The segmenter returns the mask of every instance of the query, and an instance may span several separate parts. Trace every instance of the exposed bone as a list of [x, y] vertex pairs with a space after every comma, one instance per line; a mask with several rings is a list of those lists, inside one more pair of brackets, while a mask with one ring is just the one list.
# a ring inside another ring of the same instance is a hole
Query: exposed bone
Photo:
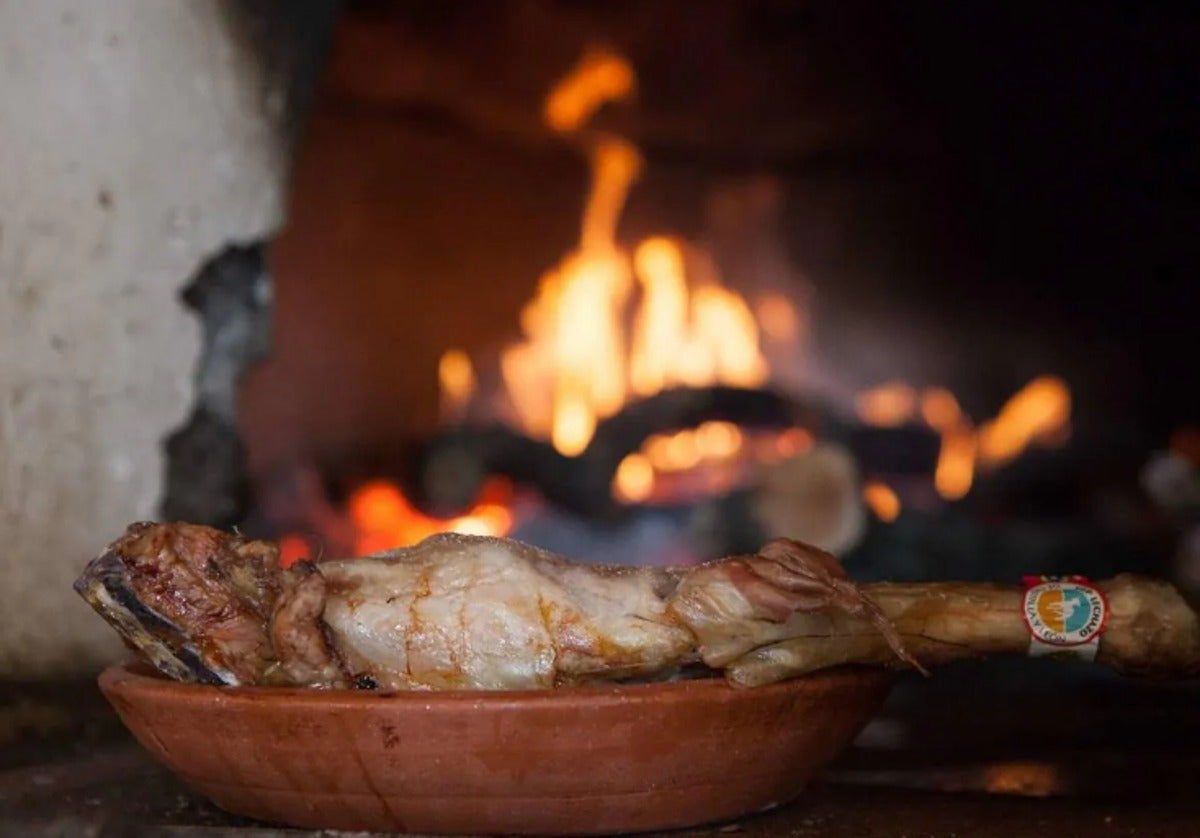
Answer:
[[[863, 593], [874, 601], [892, 622], [908, 650], [922, 665], [933, 666], [961, 659], [1007, 654], [1027, 655], [1031, 637], [1022, 617], [1023, 591], [1016, 586], [947, 582], [920, 584], [875, 584], [862, 586]], [[1100, 638], [1096, 661], [1125, 674], [1156, 678], [1192, 677], [1200, 674], [1200, 620], [1171, 584], [1130, 573], [1094, 583], [1108, 600], [1108, 623]], [[727, 665], [726, 676], [737, 685], [754, 686], [842, 664], [896, 665], [897, 659], [878, 631], [864, 620], [841, 613], [796, 613], [771, 633], [782, 639], [750, 649]]]

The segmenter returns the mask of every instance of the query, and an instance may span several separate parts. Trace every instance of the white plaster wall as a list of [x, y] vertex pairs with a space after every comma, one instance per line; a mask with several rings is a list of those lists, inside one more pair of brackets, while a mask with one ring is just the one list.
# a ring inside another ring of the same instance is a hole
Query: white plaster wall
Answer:
[[163, 468], [160, 441], [185, 418], [191, 399], [191, 379], [199, 345], [199, 325], [176, 298], [200, 263], [228, 242], [259, 238], [273, 231], [280, 219], [283, 163], [273, 107], [278, 101], [228, 28], [221, 3], [210, 0], [0, 0], [0, 676], [38, 676], [88, 671], [120, 652], [112, 633], [70, 589], [85, 562], [129, 522], [155, 515]]

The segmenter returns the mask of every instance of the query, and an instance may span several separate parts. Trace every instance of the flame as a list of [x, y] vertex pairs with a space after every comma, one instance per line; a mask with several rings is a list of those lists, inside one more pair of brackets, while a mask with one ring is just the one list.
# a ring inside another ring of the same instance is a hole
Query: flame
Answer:
[[709, 286], [698, 289], [693, 298], [693, 306], [695, 330], [694, 341], [704, 347], [711, 358], [712, 369], [708, 370], [703, 383], [717, 382], [742, 387], [757, 387], [766, 381], [769, 370], [758, 349], [757, 327], [749, 308], [743, 299], [734, 292], [719, 286]]
[[995, 419], [984, 424], [980, 429], [979, 456], [981, 462], [988, 465], [1001, 465], [1011, 461], [1034, 442], [1053, 443], [1061, 441], [1063, 432], [1068, 429], [1071, 409], [1070, 391], [1062, 380], [1053, 376], [1042, 376], [1033, 380], [1008, 400]]
[[278, 543], [280, 556], [279, 561], [281, 567], [288, 568], [299, 562], [312, 557], [312, 551], [308, 542], [304, 537], [297, 534], [286, 534], [280, 538]]
[[948, 500], [961, 499], [970, 491], [978, 465], [996, 466], [1009, 462], [1034, 442], [1050, 445], [1062, 443], [1069, 428], [1071, 400], [1069, 390], [1062, 380], [1052, 376], [1042, 376], [1033, 380], [1009, 400], [995, 419], [984, 423], [978, 431], [950, 391], [939, 387], [927, 388], [920, 395], [908, 384], [896, 380], [859, 394], [855, 405], [862, 421], [881, 427], [896, 427], [919, 417], [928, 427], [939, 432], [942, 439], [933, 483], [940, 496]]
[[899, 381], [889, 382], [859, 394], [856, 400], [857, 413], [864, 422], [881, 427], [896, 427], [902, 425], [912, 419], [916, 406], [916, 393], [910, 385]]
[[688, 314], [688, 293], [682, 254], [676, 243], [664, 238], [653, 238], [642, 242], [635, 252], [635, 271], [643, 289], [643, 302], [634, 319], [634, 334], [630, 371], [631, 387], [640, 396], [652, 395], [672, 383], [674, 356], [686, 342]]
[[[506, 349], [501, 357], [501, 373], [511, 402], [526, 432], [537, 438], [549, 437], [557, 450], [569, 457], [581, 453], [590, 441], [598, 418], [615, 413], [626, 400], [626, 387], [623, 313], [633, 285], [628, 257], [616, 244], [616, 227], [630, 187], [639, 174], [642, 161], [635, 147], [620, 138], [602, 137], [592, 141], [589, 156], [592, 184], [584, 211], [579, 246], [541, 280], [537, 294], [521, 315], [525, 342]], [[633, 71], [624, 60], [607, 52], [592, 52], [549, 94], [545, 106], [545, 120], [555, 131], [577, 131], [603, 102], [625, 97], [633, 87]]]
[[605, 102], [622, 100], [631, 94], [635, 85], [635, 75], [633, 69], [623, 57], [602, 49], [593, 49], [584, 55], [575, 68], [557, 84], [545, 100], [543, 118], [546, 124], [562, 134], [580, 129]]
[[646, 456], [640, 453], [628, 454], [621, 462], [614, 476], [614, 496], [619, 500], [630, 503], [638, 503], [647, 500], [652, 494], [655, 484], [654, 467]]
[[739, 295], [717, 284], [708, 284], [692, 290], [688, 287], [683, 250], [676, 242], [660, 236], [642, 241], [634, 255], [635, 272], [643, 289], [642, 304], [635, 314], [630, 369], [631, 389], [644, 397], [672, 385], [702, 386], [716, 382], [736, 386], [753, 387], [764, 383], [770, 370], [759, 350], [757, 323], [748, 305]]
[[693, 429], [684, 429], [670, 434], [655, 434], [646, 439], [639, 451], [627, 455], [621, 462], [613, 479], [612, 492], [614, 497], [623, 502], [638, 503], [657, 498], [677, 499], [681, 496], [699, 492], [707, 494], [731, 490], [752, 473], [752, 464], [774, 462], [800, 454], [812, 447], [814, 441], [810, 431], [795, 427], [773, 432], [759, 432], [753, 436], [733, 423], [722, 421], [707, 421]]
[[[500, 371], [508, 400], [523, 430], [534, 438], [549, 439], [558, 452], [572, 457], [585, 451], [600, 420], [616, 413], [633, 396], [648, 396], [672, 385], [704, 386], [718, 383], [752, 388], [766, 381], [770, 370], [759, 349], [758, 325], [746, 300], [722, 285], [709, 265], [705, 283], [693, 283], [681, 244], [664, 237], [650, 237], [635, 247], [633, 258], [617, 242], [617, 227], [630, 188], [639, 176], [642, 163], [638, 150], [623, 138], [596, 133], [585, 137], [592, 181], [582, 217], [578, 247], [541, 278], [535, 297], [521, 313], [523, 340], [501, 352]], [[609, 52], [592, 51], [549, 93], [543, 114], [548, 125], [560, 133], [578, 132], [603, 103], [627, 98], [634, 86], [633, 71], [625, 60]], [[795, 311], [783, 312], [781, 298], [773, 303], [775, 326], [786, 331], [788, 317], [798, 322]], [[687, 450], [687, 437], [676, 440], [676, 460], [700, 460]], [[447, 392], [443, 401], [456, 406], [457, 393]]]
[[354, 547], [356, 555], [364, 555], [412, 544], [439, 532], [454, 532], [479, 535], [505, 535], [512, 527], [512, 514], [507, 498], [508, 488], [502, 481], [492, 480], [485, 488], [481, 500], [464, 515], [449, 519], [442, 519], [426, 515], [412, 506], [398, 486], [386, 480], [374, 480], [359, 486], [349, 498], [347, 508], [357, 534]]
[[965, 496], [969, 491], [973, 482], [978, 442], [977, 434], [970, 425], [965, 423], [948, 427], [943, 431], [939, 456], [934, 477], [935, 488], [942, 497], [948, 500], [956, 500]]
[[[624, 58], [608, 50], [591, 50], [545, 98], [543, 120], [555, 133], [570, 135], [585, 150], [590, 169], [590, 184], [576, 246], [540, 278], [535, 294], [520, 315], [522, 339], [500, 352], [500, 378], [513, 419], [530, 438], [549, 440], [562, 455], [577, 456], [589, 446], [599, 422], [619, 411], [630, 399], [647, 397], [673, 386], [703, 387], [718, 384], [751, 388], [765, 384], [771, 373], [760, 343], [766, 341], [786, 355], [808, 330], [807, 313], [779, 292], [759, 293], [752, 304], [724, 285], [714, 263], [701, 249], [665, 235], [648, 237], [627, 250], [617, 239], [621, 213], [644, 164], [637, 148], [623, 138], [584, 128], [604, 104], [629, 99], [637, 85], [633, 69]], [[1032, 443], [1055, 444], [1069, 431], [1070, 395], [1061, 380], [1043, 375], [1014, 396], [995, 419], [977, 428], [952, 392], [939, 386], [918, 390], [904, 381], [892, 381], [858, 394], [855, 407], [862, 422], [885, 428], [921, 421], [942, 438], [933, 484], [942, 498], [958, 499], [970, 492], [978, 466], [1006, 463]], [[770, 463], [800, 454], [814, 444], [810, 432], [799, 428], [753, 436], [728, 423], [714, 422], [653, 436], [621, 462], [613, 479], [613, 495], [632, 504], [658, 497], [697, 469], [711, 486], [728, 485], [742, 460]], [[444, 416], [461, 419], [478, 389], [468, 356], [454, 349], [444, 354], [438, 369]], [[509, 525], [476, 509], [452, 522], [428, 519], [392, 496], [387, 517], [413, 527], [473, 527], [492, 531]], [[900, 499], [888, 485], [876, 482], [863, 487], [864, 499], [882, 520], [893, 520], [900, 512]], [[382, 528], [394, 539], [396, 524]]]
[[1034, 797], [1049, 797], [1069, 790], [1069, 783], [1061, 770], [1053, 764], [1040, 762], [1026, 761], [993, 764], [985, 767], [983, 774], [983, 791], [995, 794], [1010, 794]]
[[921, 396], [920, 411], [923, 420], [932, 428], [939, 431], [946, 432], [957, 428], [963, 419], [961, 409], [957, 400], [952, 393], [944, 388], [935, 387], [926, 389]]
[[733, 457], [739, 452], [742, 446], [743, 436], [739, 428], [734, 423], [717, 421], [711, 421], [702, 424], [696, 430], [696, 440], [702, 456], [706, 458], [721, 459]]
[[441, 397], [441, 414], [444, 421], [457, 421], [461, 419], [476, 388], [476, 382], [474, 370], [470, 360], [466, 353], [460, 350], [449, 350], [443, 354], [439, 362], [438, 373]]
[[862, 497], [864, 502], [880, 520], [890, 523], [896, 520], [901, 510], [901, 502], [896, 493], [885, 483], [878, 481], [867, 481], [862, 488]]

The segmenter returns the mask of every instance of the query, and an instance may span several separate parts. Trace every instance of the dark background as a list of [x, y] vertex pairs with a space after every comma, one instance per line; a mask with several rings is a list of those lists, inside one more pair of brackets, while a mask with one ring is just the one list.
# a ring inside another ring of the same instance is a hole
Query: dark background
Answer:
[[[931, 117], [945, 149], [958, 215], [986, 272], [971, 293], [976, 301], [1052, 329], [1067, 325], [1081, 342], [1121, 344], [1144, 376], [1136, 388], [1145, 400], [1142, 418], [1161, 433], [1167, 423], [1198, 418], [1194, 360], [1198, 349], [1196, 277], [1200, 262], [1196, 223], [1200, 216], [1200, 68], [1195, 47], [1200, 30], [1193, 3], [891, 3], [888, 16], [893, 32], [897, 75], [917, 106]], [[930, 274], [922, 293], [950, 316], [963, 297], [952, 278]]]

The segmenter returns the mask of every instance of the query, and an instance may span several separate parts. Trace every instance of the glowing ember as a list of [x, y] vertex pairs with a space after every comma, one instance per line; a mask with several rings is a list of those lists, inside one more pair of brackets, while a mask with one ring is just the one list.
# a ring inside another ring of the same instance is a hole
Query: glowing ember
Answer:
[[868, 481], [863, 485], [862, 494], [863, 501], [874, 513], [881, 520], [889, 523], [895, 521], [901, 510], [901, 503], [899, 498], [889, 486], [879, 481]]
[[1068, 783], [1057, 766], [1049, 763], [1027, 761], [1021, 762], [998, 763], [986, 767], [984, 771], [983, 784], [985, 791], [996, 794], [1010, 794], [1034, 797], [1048, 797], [1068, 790]]
[[729, 490], [743, 483], [751, 474], [754, 463], [771, 463], [795, 456], [811, 448], [815, 441], [806, 429], [796, 428], [750, 434], [732, 423], [710, 420], [693, 429], [686, 429], [670, 434], [654, 434], [644, 442], [640, 451], [628, 455], [622, 460], [614, 477], [612, 489], [614, 498], [627, 503], [668, 500]]
[[280, 565], [286, 569], [303, 560], [314, 558], [312, 554], [312, 550], [307, 540], [301, 536], [294, 534], [288, 534], [279, 539]]
[[412, 544], [438, 532], [454, 532], [479, 535], [505, 535], [513, 523], [507, 497], [509, 493], [507, 485], [501, 481], [492, 480], [484, 491], [483, 499], [462, 516], [446, 519], [429, 516], [414, 508], [396, 485], [383, 479], [363, 484], [355, 490], [349, 499], [347, 508], [356, 531], [355, 554], [363, 555]]
[[1011, 461], [1034, 442], [1051, 443], [1060, 441], [1063, 433], [1069, 426], [1071, 403], [1070, 391], [1062, 380], [1052, 376], [1042, 376], [1032, 381], [1008, 401], [995, 419], [984, 424], [980, 429], [979, 456], [981, 462], [988, 465], [1000, 465]]
[[810, 432], [802, 428], [792, 428], [783, 432], [776, 440], [776, 453], [780, 456], [785, 458], [792, 457], [807, 451], [813, 446], [814, 440]]
[[648, 499], [652, 494], [655, 483], [654, 467], [644, 454], [634, 453], [625, 457], [620, 464], [614, 478], [614, 496], [619, 500], [630, 503], [639, 503]]

